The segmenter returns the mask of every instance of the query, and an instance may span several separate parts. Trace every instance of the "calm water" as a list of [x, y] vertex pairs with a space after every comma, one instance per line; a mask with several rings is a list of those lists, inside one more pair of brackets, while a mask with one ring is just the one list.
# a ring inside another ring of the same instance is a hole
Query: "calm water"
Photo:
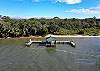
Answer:
[[24, 44], [28, 39], [9, 39], [1, 40], [0, 38], [0, 71], [100, 71], [100, 38], [60, 38], [56, 40], [70, 40], [74, 41], [77, 45], [76, 44], [76, 48], [74, 48], [68, 45], [61, 45], [63, 44], [56, 45], [56, 48], [46, 48], [45, 46], [41, 46], [37, 44], [33, 44], [33, 45], [29, 47], [25, 47]]

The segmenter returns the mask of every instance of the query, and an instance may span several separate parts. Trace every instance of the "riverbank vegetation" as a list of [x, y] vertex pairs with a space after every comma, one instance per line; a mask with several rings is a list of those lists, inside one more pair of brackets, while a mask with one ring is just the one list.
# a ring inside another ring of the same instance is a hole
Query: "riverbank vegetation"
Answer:
[[59, 17], [55, 17], [50, 19], [43, 18], [37, 19], [38, 18], [23, 19], [19, 19], [11, 18], [8, 16], [4, 16], [0, 15], [0, 38], [15, 37], [21, 37], [36, 36], [44, 36], [48, 34], [65, 35], [84, 35], [95, 36], [100, 35], [100, 19], [96, 19], [96, 17], [91, 18], [79, 19], [73, 18], [69, 19], [65, 18], [66, 19], [60, 19]]

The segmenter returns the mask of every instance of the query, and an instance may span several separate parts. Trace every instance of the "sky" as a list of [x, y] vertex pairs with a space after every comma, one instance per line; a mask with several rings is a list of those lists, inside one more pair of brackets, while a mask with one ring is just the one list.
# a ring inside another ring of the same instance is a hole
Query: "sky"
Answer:
[[62, 18], [90, 18], [94, 16], [98, 18], [100, 18], [100, 0], [0, 0], [0, 15], [14, 17], [29, 18], [34, 17], [39, 18], [43, 17], [48, 18], [52, 18], [56, 16]]

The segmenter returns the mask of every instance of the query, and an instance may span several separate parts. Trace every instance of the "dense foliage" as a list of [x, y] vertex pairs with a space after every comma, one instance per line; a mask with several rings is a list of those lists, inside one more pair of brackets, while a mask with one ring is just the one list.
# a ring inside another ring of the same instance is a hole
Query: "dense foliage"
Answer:
[[11, 18], [7, 16], [1, 16], [0, 14], [0, 38], [7, 37], [15, 37], [30, 36], [43, 36], [47, 34], [57, 34], [64, 35], [62, 34], [67, 35], [72, 35], [76, 34], [81, 35], [91, 35], [89, 36], [94, 35], [92, 36], [100, 35], [100, 19], [96, 19], [96, 17], [83, 19], [79, 19], [73, 18], [69, 19], [65, 18], [67, 19], [60, 19], [59, 17], [55, 17], [51, 19], [40, 18], [40, 19], [33, 18], [27, 19], [17, 19]]

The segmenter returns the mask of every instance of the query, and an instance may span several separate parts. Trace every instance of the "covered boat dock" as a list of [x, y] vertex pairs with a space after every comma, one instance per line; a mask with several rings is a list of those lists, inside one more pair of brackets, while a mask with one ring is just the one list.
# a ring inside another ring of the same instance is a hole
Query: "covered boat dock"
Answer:
[[56, 41], [56, 38], [54, 37], [49, 36], [48, 38], [47, 36], [45, 41], [32, 41], [30, 38], [30, 41], [26, 43], [26, 46], [29, 46], [33, 43], [45, 44], [46, 47], [56, 46], [56, 44], [68, 44], [72, 46], [73, 47], [77, 46], [76, 45], [73, 41]]

